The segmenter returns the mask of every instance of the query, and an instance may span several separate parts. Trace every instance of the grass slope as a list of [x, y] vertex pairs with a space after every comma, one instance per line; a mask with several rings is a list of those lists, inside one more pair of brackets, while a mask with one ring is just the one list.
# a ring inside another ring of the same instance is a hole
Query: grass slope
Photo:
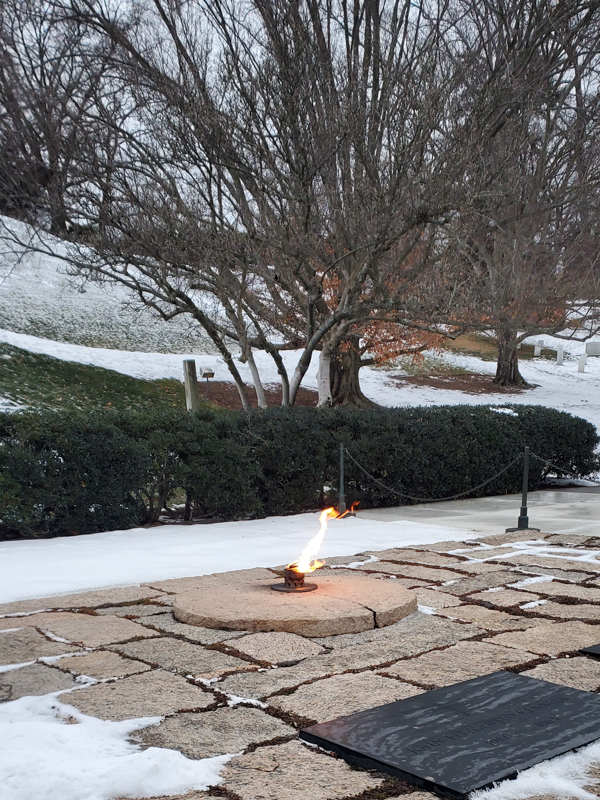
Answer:
[[111, 370], [64, 361], [47, 356], [31, 353], [0, 342], [0, 395], [18, 404], [41, 409], [86, 410], [113, 407], [120, 409], [138, 408], [150, 405], [157, 408], [185, 407], [184, 387], [180, 382], [173, 380], [146, 381], [127, 376]]

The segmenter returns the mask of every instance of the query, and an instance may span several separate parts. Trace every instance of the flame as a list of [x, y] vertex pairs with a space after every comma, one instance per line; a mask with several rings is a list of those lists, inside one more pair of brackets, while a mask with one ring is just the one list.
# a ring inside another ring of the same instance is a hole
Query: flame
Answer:
[[320, 528], [319, 532], [309, 541], [298, 560], [290, 563], [287, 568], [302, 573], [310, 573], [323, 566], [325, 562], [315, 558], [321, 547], [327, 528], [327, 521], [329, 517], [337, 517], [338, 514], [333, 507], [322, 511], [319, 518]]
[[335, 514], [336, 517], [341, 519], [350, 514], [354, 515], [355, 511], [358, 506], [360, 502], [361, 501], [354, 501], [356, 502], [352, 502], [350, 509], [347, 509], [344, 513], [340, 514], [339, 513], [339, 512]]

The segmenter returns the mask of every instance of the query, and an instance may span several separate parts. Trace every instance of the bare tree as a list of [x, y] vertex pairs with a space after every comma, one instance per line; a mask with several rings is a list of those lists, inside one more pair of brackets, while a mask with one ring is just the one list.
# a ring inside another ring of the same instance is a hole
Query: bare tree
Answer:
[[[292, 403], [316, 349], [320, 354], [320, 403], [330, 402], [330, 361], [354, 326], [373, 320], [423, 323], [423, 302], [412, 302], [411, 289], [426, 263], [437, 225], [444, 222], [451, 204], [445, 190], [455, 169], [448, 154], [457, 145], [444, 118], [446, 100], [453, 87], [452, 63], [440, 63], [445, 4], [426, 14], [410, 2], [372, 2], [351, 8], [346, 2], [252, 0], [247, 3], [221, 1], [177, 4], [154, 0], [137, 17], [87, 0], [56, 0], [69, 20], [108, 40], [114, 51], [113, 72], [128, 100], [119, 106], [97, 97], [90, 121], [101, 120], [112, 146], [99, 148], [96, 132], [80, 170], [79, 193], [72, 209], [96, 225], [92, 256], [72, 255], [93, 274], [124, 283], [165, 317], [188, 312], [205, 328], [223, 355], [244, 396], [230, 350], [233, 342], [253, 369], [253, 349], [267, 350], [275, 360], [282, 379], [283, 403]], [[293, 375], [289, 379], [280, 356], [283, 348], [302, 351]], [[201, 305], [213, 297], [212, 314]], [[254, 369], [258, 396], [261, 380]]]
[[598, 4], [575, 0], [550, 4], [531, 0], [497, 4], [485, 1], [461, 6], [464, 51], [468, 58], [464, 91], [456, 99], [465, 118], [465, 141], [471, 156], [465, 162], [465, 183], [471, 188], [447, 237], [445, 255], [449, 288], [453, 293], [453, 318], [473, 323], [473, 328], [495, 332], [499, 353], [495, 382], [503, 386], [527, 386], [518, 369], [518, 346], [526, 337], [542, 333], [586, 339], [600, 328], [600, 241], [598, 237], [597, 204], [600, 193], [600, 118], [599, 113], [600, 21]]
[[0, 9], [0, 184], [0, 210], [6, 214], [47, 226], [53, 233], [64, 233], [69, 226], [68, 193], [73, 184], [73, 166], [81, 155], [82, 130], [97, 85], [106, 66], [106, 52], [102, 52], [99, 41], [93, 41], [81, 26], [65, 18], [50, 0], [4, 0]]

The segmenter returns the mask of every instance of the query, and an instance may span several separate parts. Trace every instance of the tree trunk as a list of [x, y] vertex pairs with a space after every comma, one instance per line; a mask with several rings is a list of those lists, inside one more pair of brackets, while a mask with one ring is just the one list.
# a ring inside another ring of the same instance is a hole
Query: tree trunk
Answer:
[[257, 397], [257, 404], [259, 408], [268, 408], [268, 404], [265, 395], [264, 390], [258, 369], [255, 362], [251, 347], [249, 349], [247, 361], [251, 372]]
[[516, 338], [509, 333], [497, 333], [498, 355], [497, 368], [496, 375], [493, 382], [504, 387], [516, 387], [529, 388], [530, 386], [521, 375], [519, 369], [517, 343]]
[[374, 408], [378, 405], [367, 398], [360, 389], [359, 374], [361, 359], [359, 349], [359, 335], [350, 335], [344, 339], [331, 362], [331, 385], [332, 405], [359, 408]]

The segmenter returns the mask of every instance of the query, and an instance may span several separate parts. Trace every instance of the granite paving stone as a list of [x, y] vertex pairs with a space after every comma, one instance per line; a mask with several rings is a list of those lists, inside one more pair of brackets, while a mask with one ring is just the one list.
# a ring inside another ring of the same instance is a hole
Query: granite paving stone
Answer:
[[488, 545], [498, 545], [507, 543], [531, 541], [532, 542], [541, 542], [546, 545], [546, 539], [550, 534], [529, 529], [502, 533], [479, 537], [479, 542]]
[[[83, 613], [61, 612], [49, 612], [18, 618], [20, 626], [31, 627], [49, 631], [54, 635], [74, 643], [78, 643], [88, 647], [97, 647], [109, 644], [127, 641], [135, 638], [155, 636], [157, 634], [129, 620], [112, 616], [97, 616]], [[6, 623], [7, 619], [2, 619], [0, 623]]]
[[584, 534], [571, 533], [567, 534], [563, 533], [564, 534], [549, 534], [546, 539], [547, 544], [562, 546], [584, 547], [586, 549], [595, 549], [593, 542], [591, 544], [587, 544], [590, 540], [588, 536]]
[[523, 552], [522, 549], [518, 549], [507, 545], [508, 546], [490, 547], [483, 547], [469, 550], [465, 555], [472, 559], [498, 559], [502, 561], [508, 556], [517, 555]]
[[[540, 595], [523, 590], [507, 589], [501, 589], [497, 591], [484, 591], [470, 595], [469, 600], [476, 600], [491, 604], [500, 608], [508, 608], [519, 607], [525, 604], [540, 600]], [[536, 590], [539, 584], [535, 584]]]
[[590, 587], [569, 583], [563, 583], [556, 581], [546, 582], [535, 585], [535, 589], [538, 594], [548, 597], [565, 597], [584, 601], [600, 603], [600, 589], [595, 587]]
[[361, 570], [365, 572], [379, 572], [397, 575], [403, 577], [420, 579], [433, 583], [440, 583], [462, 577], [460, 573], [453, 570], [409, 564], [400, 564], [387, 561], [371, 562], [361, 567]]
[[[150, 798], [136, 798], [136, 800], [210, 800], [211, 796], [205, 792], [193, 790], [184, 794], [164, 796], [154, 796]], [[130, 798], [124, 798], [117, 798], [117, 800], [133, 800]]]
[[[285, 631], [305, 635], [330, 635], [336, 633], [368, 630], [374, 627], [374, 616], [371, 610], [357, 603], [328, 596], [322, 590], [321, 584], [334, 576], [320, 579], [317, 590], [294, 597], [284, 593], [271, 591], [272, 581], [259, 581], [233, 586], [225, 585], [197, 590], [177, 595], [173, 613], [179, 621], [206, 627], [251, 631]], [[381, 586], [368, 578], [354, 575], [343, 580], [366, 583], [376, 586]], [[416, 603], [414, 596], [404, 597], [410, 593], [403, 587], [397, 587], [402, 595], [401, 604], [402, 609], [411, 598]]]
[[230, 644], [238, 651], [258, 660], [281, 666], [291, 665], [308, 657], [317, 655], [324, 652], [324, 647], [310, 640], [292, 633], [280, 632], [261, 632], [237, 639]]
[[548, 566], [542, 567], [531, 566], [523, 567], [515, 567], [515, 575], [521, 573], [523, 578], [527, 577], [542, 576], [551, 576], [556, 578], [561, 581], [574, 582], [572, 583], [595, 582], [590, 580], [591, 576], [590, 572], [574, 571], [570, 571], [566, 568], [562, 569], [549, 568]]
[[458, 596], [468, 594], [488, 588], [493, 588], [512, 583], [521, 578], [512, 571], [499, 571], [460, 579], [444, 586], [442, 591]]
[[44, 656], [54, 656], [77, 651], [79, 649], [69, 644], [60, 642], [50, 641], [40, 633], [32, 628], [26, 628], [11, 632], [4, 632], [0, 634], [0, 665], [8, 665], [22, 663], [34, 660]]
[[80, 593], [24, 600], [0, 604], [0, 615], [16, 613], [29, 613], [34, 611], [43, 610], [87, 608], [93, 608], [124, 603], [135, 603], [148, 599], [152, 599], [157, 602], [161, 599], [163, 593], [148, 587], [129, 586], [115, 588], [89, 591]]
[[418, 792], [413, 792], [407, 795], [402, 795], [402, 797], [391, 798], [388, 800], [439, 800], [436, 796], [428, 792], [420, 791], [416, 791]]
[[246, 632], [242, 631], [228, 631], [213, 629], [182, 623], [175, 619], [173, 614], [170, 610], [169, 612], [138, 620], [140, 624], [159, 632], [174, 634], [185, 638], [190, 641], [206, 645], [211, 645], [244, 636]]
[[476, 624], [479, 628], [496, 631], [502, 631], [524, 629], [540, 624], [543, 620], [538, 620], [522, 616], [513, 616], [501, 611], [496, 611], [475, 605], [461, 605], [461, 606], [442, 609], [437, 610], [440, 615], [453, 619], [457, 619]]
[[0, 673], [0, 702], [12, 701], [24, 696], [41, 695], [73, 688], [76, 684], [73, 677], [49, 666], [41, 664], [33, 664], [22, 668]]
[[209, 587], [177, 595], [173, 614], [181, 622], [205, 627], [260, 632], [289, 632], [305, 636], [324, 636], [363, 631], [392, 624], [416, 611], [417, 602], [415, 594], [395, 581], [376, 581], [365, 575], [340, 576], [331, 573], [319, 575], [316, 591], [294, 597], [288, 594], [272, 591], [273, 581], [255, 581], [250, 583]]
[[405, 660], [383, 670], [383, 674], [392, 676], [422, 684], [440, 687], [471, 679], [500, 670], [506, 667], [525, 664], [538, 658], [534, 653], [480, 642], [460, 642], [446, 649], [429, 652], [412, 659]]
[[548, 622], [526, 630], [498, 634], [491, 640], [494, 644], [517, 648], [544, 655], [558, 655], [562, 653], [573, 651], [595, 644], [599, 641], [600, 627], [580, 622]]
[[160, 637], [152, 639], [111, 646], [110, 649], [124, 655], [164, 669], [206, 678], [214, 677], [222, 673], [238, 669], [257, 669], [248, 662], [229, 655], [170, 637]]
[[436, 609], [457, 606], [461, 604], [461, 600], [455, 596], [444, 592], [425, 588], [419, 588], [415, 590], [419, 605], [425, 606]]
[[409, 647], [410, 651], [405, 654], [410, 655], [434, 648], [454, 644], [462, 639], [467, 639], [484, 632], [475, 626], [451, 621], [444, 618], [418, 612], [395, 624], [382, 629], [376, 629], [357, 634], [343, 635], [313, 639], [318, 643], [335, 650], [347, 647], [381, 642], [392, 639], [397, 647]]
[[[581, 603], [575, 604], [560, 603], [549, 600], [549, 601], [532, 610], [542, 615], [566, 620], [571, 619], [579, 619], [600, 622], [600, 605], [593, 605]], [[597, 634], [600, 641], [600, 627]]]
[[344, 716], [418, 694], [422, 691], [417, 687], [367, 671], [360, 673], [342, 674], [303, 685], [290, 695], [277, 696], [269, 698], [269, 705], [290, 713], [319, 722], [331, 720], [339, 716]]
[[459, 550], [467, 550], [471, 547], [476, 547], [478, 543], [475, 541], [468, 540], [466, 541], [447, 541], [423, 545], [419, 545], [419, 549], [445, 553], [450, 553]]
[[148, 746], [175, 749], [183, 753], [187, 758], [196, 759], [208, 758], [229, 753], [239, 753], [250, 745], [269, 742], [280, 737], [296, 737], [296, 730], [283, 722], [259, 709], [239, 706], [234, 708], [222, 707], [215, 710], [196, 713], [184, 713], [165, 719], [160, 725], [148, 727], [134, 733], [133, 737]]
[[421, 564], [439, 566], [449, 566], [458, 561], [458, 557], [438, 553], [434, 551], [424, 550], [420, 550], [409, 548], [392, 548], [381, 551], [365, 551], [364, 555], [371, 555], [376, 557], [381, 561]]
[[[343, 760], [337, 759], [302, 744], [297, 740], [282, 745], [259, 748], [254, 752], [236, 757], [227, 763], [222, 773], [224, 788], [242, 800], [306, 800], [310, 795], [310, 800], [338, 800], [351, 797], [376, 788], [381, 785], [382, 779], [365, 772], [351, 769]], [[310, 787], [309, 795], [306, 788]]]
[[139, 661], [123, 657], [114, 652], [105, 650], [97, 650], [93, 652], [83, 655], [65, 657], [56, 663], [57, 668], [78, 675], [85, 675], [100, 680], [121, 677], [148, 671], [152, 667]]
[[264, 568], [247, 569], [230, 571], [199, 576], [194, 576], [150, 582], [146, 585], [154, 589], [169, 593], [180, 593], [210, 586], [217, 586], [241, 582], [245, 583], [256, 580], [276, 579], [274, 571]]
[[152, 716], [164, 716], [181, 711], [199, 710], [215, 704], [215, 696], [187, 682], [184, 678], [162, 670], [154, 670], [107, 683], [100, 683], [69, 694], [68, 702], [84, 713], [101, 719], [117, 721]]
[[522, 673], [531, 677], [559, 684], [586, 691], [597, 691], [600, 687], [600, 661], [584, 657], [554, 659]]
[[112, 615], [120, 617], [133, 618], [137, 618], [161, 614], [165, 614], [165, 606], [149, 603], [145, 604], [139, 604], [116, 606], [112, 606], [95, 609], [97, 615]]
[[230, 694], [259, 700], [283, 689], [292, 688], [312, 679], [347, 672], [351, 670], [362, 670], [385, 665], [407, 656], [411, 656], [435, 647], [443, 647], [482, 633], [482, 630], [473, 625], [455, 622], [438, 617], [417, 613], [393, 626], [382, 629], [376, 629], [370, 633], [381, 635], [360, 642], [352, 641], [343, 643], [330, 653], [308, 658], [293, 667], [285, 667], [242, 675], [229, 676], [214, 686]]
[[[579, 561], [574, 558], [563, 558], [548, 556], [522, 554], [511, 558], [510, 563], [524, 567], [531, 566], [538, 567], [543, 569], [552, 568], [561, 570], [578, 571], [594, 574], [600, 572], [600, 562]], [[575, 558], [578, 551], [574, 551]]]
[[461, 572], [471, 575], [475, 575], [491, 573], [506, 570], [506, 564], [499, 562], [460, 562], [460, 564], [452, 564], [451, 568], [462, 571]]

